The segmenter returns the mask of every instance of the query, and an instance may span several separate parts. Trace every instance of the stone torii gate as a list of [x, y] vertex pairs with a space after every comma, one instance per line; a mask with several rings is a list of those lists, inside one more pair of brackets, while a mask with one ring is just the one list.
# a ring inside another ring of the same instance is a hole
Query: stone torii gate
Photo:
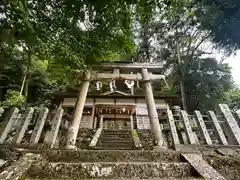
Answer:
[[[68, 133], [67, 144], [66, 148], [71, 149], [75, 148], [75, 145], [80, 123], [81, 121], [83, 111], [86, 98], [91, 80], [99, 80], [118, 79], [131, 80], [135, 81], [139, 81], [143, 83], [144, 92], [145, 96], [148, 113], [149, 119], [151, 124], [151, 128], [158, 146], [163, 146], [163, 141], [162, 131], [159, 122], [158, 116], [154, 99], [152, 87], [151, 82], [159, 80], [163, 80], [167, 86], [166, 80], [164, 75], [158, 74], [152, 74], [155, 72], [159, 72], [164, 66], [157, 64], [133, 63], [134, 64], [105, 64], [101, 67], [93, 67], [92, 70], [87, 71], [82, 79], [82, 81], [79, 92], [78, 98], [75, 105], [75, 109], [72, 122], [69, 128]], [[110, 69], [113, 73], [101, 73], [95, 69], [102, 69], [100, 70]], [[120, 73], [120, 71], [126, 71], [131, 73]]]

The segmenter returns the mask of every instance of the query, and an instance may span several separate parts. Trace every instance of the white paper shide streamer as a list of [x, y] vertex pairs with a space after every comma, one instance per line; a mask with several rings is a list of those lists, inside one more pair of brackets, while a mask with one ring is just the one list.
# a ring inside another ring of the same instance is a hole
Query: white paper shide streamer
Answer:
[[134, 85], [134, 81], [129, 80], [125, 80], [125, 82], [124, 82], [129, 89], [131, 89]]

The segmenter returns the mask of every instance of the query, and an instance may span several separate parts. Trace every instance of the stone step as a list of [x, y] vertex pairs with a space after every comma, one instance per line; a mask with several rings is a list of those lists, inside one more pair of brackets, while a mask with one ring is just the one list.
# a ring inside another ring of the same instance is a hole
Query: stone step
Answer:
[[117, 141], [113, 142], [115, 141], [112, 142], [108, 141], [104, 142], [106, 141], [100, 141], [96, 144], [98, 145], [109, 146], [125, 146], [134, 145], [134, 143], [133, 142], [129, 142], [119, 141], [120, 142]]
[[133, 140], [116, 140], [118, 139], [110, 140], [104, 140], [100, 139], [98, 142], [99, 145], [99, 143], [111, 145], [112, 144], [133, 144], [134, 143]]
[[131, 147], [135, 145], [132, 143], [98, 143], [97, 146], [109, 147], [107, 146], [112, 147], [117, 147], [115, 146], [120, 147]]
[[112, 140], [108, 139], [107, 140], [105, 139], [101, 139], [97, 142], [108, 143], [116, 143], [114, 144], [118, 143], [122, 144], [120, 143], [133, 143], [133, 140], [132, 139], [128, 140], [122, 140], [116, 139]]
[[102, 137], [104, 138], [99, 138], [99, 141], [130, 141], [128, 142], [133, 141], [133, 138], [110, 138]]
[[140, 140], [141, 145], [145, 147], [154, 147], [154, 146], [153, 142], [145, 142]]
[[138, 136], [150, 138], [152, 138], [152, 133], [150, 132], [139, 132], [137, 131]]
[[[133, 178], [115, 178], [110, 180], [149, 180], [149, 178], [144, 179], [140, 178], [136, 178], [137, 177]], [[202, 180], [202, 178], [196, 178], [192, 177], [186, 178], [187, 177], [183, 178], [171, 178], [170, 180], [200, 180], [200, 179]], [[45, 178], [41, 179], [33, 178], [28, 178], [24, 180], [71, 180], [73, 179], [65, 179], [67, 178], [61, 179], [53, 179]], [[168, 178], [151, 178], [151, 180], [168, 180], [170, 179]], [[74, 180], [92, 180], [90, 179], [75, 178], [73, 178], [75, 179]], [[98, 179], [101, 180], [103, 180], [103, 178]]]
[[[137, 177], [133, 178], [115, 178], [110, 180], [149, 180], [149, 178], [144, 179], [140, 178], [136, 178]], [[191, 177], [187, 178], [171, 178], [170, 180], [200, 180], [200, 179], [202, 180], [202, 178], [198, 178]], [[61, 179], [53, 179], [45, 178], [41, 179], [33, 178], [28, 178], [24, 180], [71, 180], [73, 179], [65, 179], [67, 178]], [[168, 180], [170, 179], [168, 178], [151, 178], [151, 180]], [[75, 178], [73, 178], [75, 179], [74, 180], [92, 180], [90, 179]], [[98, 179], [101, 180], [103, 180], [103, 178]]]
[[110, 146], [99, 145], [95, 148], [94, 149], [98, 148], [96, 149], [109, 150], [118, 150], [118, 149], [120, 150], [127, 149], [125, 150], [129, 149], [127, 150], [136, 149], [136, 147], [132, 145], [124, 146], [116, 146], [118, 145]]
[[101, 133], [108, 134], [117, 134], [115, 135], [119, 134], [123, 134], [121, 135], [127, 134], [131, 135], [131, 132], [103, 132]]
[[113, 131], [109, 131], [105, 132], [107, 131], [102, 131], [103, 134], [124, 134], [122, 135], [127, 134], [131, 135], [133, 133], [131, 131], [121, 132], [114, 131], [116, 132]]
[[124, 136], [120, 135], [116, 136], [105, 135], [101, 135], [100, 138], [103, 139], [116, 139], [114, 138], [121, 139], [132, 139], [132, 136]]
[[108, 133], [131, 133], [131, 130], [104, 130], [101, 132]]
[[148, 136], [152, 135], [152, 132], [150, 131], [142, 132], [137, 130], [137, 132], [139, 135]]
[[131, 148], [135, 148], [134, 144], [115, 144], [111, 145], [107, 144], [98, 144], [97, 147], [102, 147], [108, 149], [109, 148], [113, 149], [114, 147], [114, 149], [119, 148], [129, 148], [127, 149]]
[[44, 162], [40, 162], [33, 165], [28, 172], [27, 177], [34, 178], [46, 178], [50, 179], [53, 178], [60, 179], [64, 179], [87, 178], [97, 178], [95, 179], [104, 178], [110, 179], [115, 178], [132, 178], [136, 177], [139, 178], [151, 178], [155, 177], [162, 178], [179, 178], [192, 177], [193, 171], [194, 171], [189, 163], [185, 163], [153, 162], [155, 163], [149, 162], [99, 162], [93, 163], [89, 162], [81, 163], [72, 163], [60, 162], [52, 163]]
[[103, 129], [104, 132], [131, 132], [131, 129]]
[[132, 135], [130, 134], [108, 134], [102, 133], [101, 136], [106, 137], [132, 137]]
[[96, 146], [98, 147], [93, 147], [89, 149], [100, 150], [132, 150], [137, 149], [135, 147], [131, 146], [124, 146], [126, 147], [122, 146]]
[[113, 135], [101, 135], [100, 138], [105, 138], [112, 139], [116, 138], [123, 139], [132, 139], [132, 136], [126, 135], [115, 135], [117, 136]]
[[140, 162], [138, 161], [145, 162], [151, 161], [156, 162], [166, 161], [171, 162], [179, 162], [182, 160], [181, 155], [179, 152], [169, 150], [158, 152], [154, 151], [138, 150], [53, 150], [49, 151], [45, 151], [42, 153], [44, 158], [51, 162], [55, 162], [59, 161], [66, 162], [99, 162], [97, 161], [104, 162], [116, 162], [127, 161]]
[[138, 135], [138, 137], [144, 140], [153, 140], [153, 139], [150, 135], [149, 137], [143, 136]]
[[147, 149], [153, 149], [154, 147], [154, 142], [152, 132], [149, 130], [137, 130], [137, 132], [140, 142], [142, 146], [142, 148]]
[[101, 139], [132, 139], [132, 136], [128, 136], [120, 135], [116, 136], [112, 135], [102, 135], [98, 138]]
[[111, 145], [109, 146], [114, 145], [130, 145], [134, 144], [133, 141], [100, 141], [96, 144], [100, 144], [108, 146]]
[[118, 133], [116, 132], [101, 132], [106, 135], [108, 134], [109, 135], [131, 135], [131, 132]]
[[135, 147], [130, 145], [131, 146], [98, 146], [95, 148], [94, 149], [110, 150], [119, 150], [117, 149], [121, 150], [126, 149], [124, 150], [129, 150], [133, 149], [131, 150], [137, 149]]

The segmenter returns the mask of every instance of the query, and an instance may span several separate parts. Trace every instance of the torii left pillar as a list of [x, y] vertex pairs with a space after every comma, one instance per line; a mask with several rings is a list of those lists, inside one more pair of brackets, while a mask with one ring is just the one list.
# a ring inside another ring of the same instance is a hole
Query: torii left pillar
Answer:
[[150, 120], [151, 126], [151, 128], [155, 136], [155, 138], [157, 142], [157, 146], [163, 146], [164, 139], [163, 138], [162, 132], [159, 121], [158, 116], [158, 115], [154, 99], [152, 88], [148, 71], [146, 68], [141, 68], [142, 76], [144, 82], [143, 84], [145, 93], [145, 97], [148, 111], [148, 115]]
[[76, 102], [75, 107], [73, 119], [71, 124], [68, 130], [68, 135], [67, 144], [66, 148], [69, 149], [73, 149], [76, 147], [75, 145], [78, 133], [81, 120], [84, 107], [90, 83], [90, 71], [88, 71], [85, 73], [85, 77], [81, 84], [81, 87], [79, 93], [78, 98]]

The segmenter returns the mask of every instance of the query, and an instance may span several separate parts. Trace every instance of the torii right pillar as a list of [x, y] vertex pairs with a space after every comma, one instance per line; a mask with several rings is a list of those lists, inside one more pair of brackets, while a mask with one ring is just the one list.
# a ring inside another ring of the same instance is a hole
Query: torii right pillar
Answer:
[[146, 68], [142, 68], [141, 70], [143, 82], [145, 97], [148, 111], [148, 115], [150, 120], [151, 126], [151, 128], [153, 132], [157, 142], [157, 146], [163, 146], [163, 142], [164, 142], [161, 128], [159, 122], [157, 111], [154, 99], [152, 88], [148, 71]]

